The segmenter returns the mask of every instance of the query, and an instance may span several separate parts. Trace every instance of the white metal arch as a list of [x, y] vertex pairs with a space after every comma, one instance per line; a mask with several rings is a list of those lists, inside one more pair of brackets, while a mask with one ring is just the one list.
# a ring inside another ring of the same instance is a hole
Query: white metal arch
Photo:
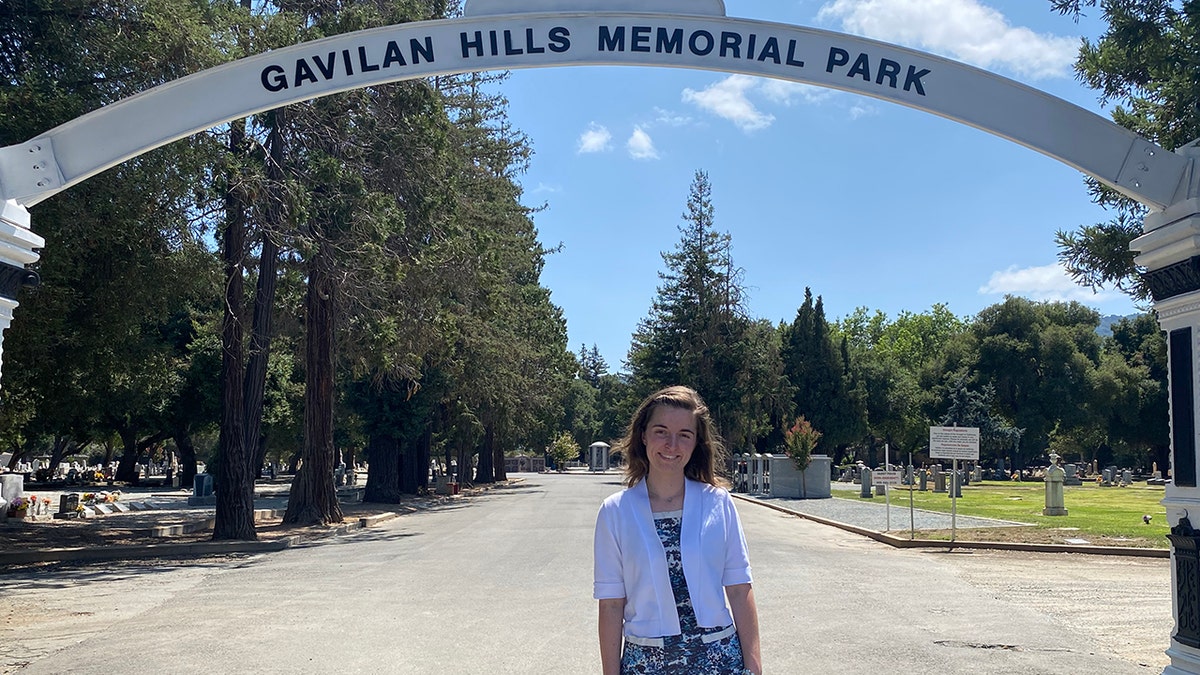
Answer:
[[[175, 140], [240, 117], [324, 95], [401, 80], [473, 71], [587, 65], [637, 65], [701, 69], [769, 77], [858, 93], [908, 106], [973, 126], [1055, 158], [1160, 212], [1186, 195], [1187, 158], [1165, 150], [1094, 113], [1014, 81], [948, 59], [855, 36], [797, 26], [725, 17], [721, 0], [610, 0], [607, 7], [643, 6], [640, 11], [602, 12], [566, 11], [590, 0], [526, 0], [524, 13], [498, 0], [475, 0], [464, 18], [397, 25], [337, 36], [250, 57], [170, 82], [63, 124], [23, 144], [0, 148], [0, 196], [26, 208], [121, 162]], [[687, 7], [688, 14], [667, 13]], [[490, 17], [489, 11], [510, 12]]]

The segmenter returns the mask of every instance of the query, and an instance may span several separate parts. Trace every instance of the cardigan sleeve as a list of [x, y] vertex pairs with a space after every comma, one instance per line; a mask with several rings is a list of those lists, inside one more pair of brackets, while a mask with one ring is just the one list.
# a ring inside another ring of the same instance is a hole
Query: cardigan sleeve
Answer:
[[747, 546], [739, 517], [732, 498], [725, 492], [724, 499], [726, 534], [726, 555], [722, 580], [722, 585], [727, 586], [752, 583], [752, 577]]
[[593, 596], [595, 600], [626, 598], [618, 524], [619, 515], [616, 501], [611, 499], [605, 501], [598, 512], [594, 538], [594, 581]]

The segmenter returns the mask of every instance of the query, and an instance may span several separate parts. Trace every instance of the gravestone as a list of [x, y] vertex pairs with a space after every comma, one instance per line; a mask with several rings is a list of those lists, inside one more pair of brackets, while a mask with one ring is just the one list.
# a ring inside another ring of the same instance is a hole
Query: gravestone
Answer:
[[80, 500], [80, 496], [77, 492], [60, 495], [59, 511], [52, 516], [56, 519], [71, 519], [79, 517], [78, 509]]
[[861, 484], [860, 497], [866, 498], [870, 498], [873, 496], [872, 489], [872, 473], [870, 469], [865, 467], [860, 471], [861, 479]]
[[9, 504], [13, 503], [15, 500], [24, 496], [24, 476], [21, 474], [9, 473], [0, 474], [0, 493]]
[[211, 475], [206, 473], [197, 473], [194, 478], [194, 484], [193, 495], [188, 498], [188, 506], [212, 506], [216, 504], [216, 497], [214, 493], [213, 480]]
[[967, 473], [963, 470], [947, 472], [950, 477], [950, 485], [949, 496], [956, 498], [961, 498], [962, 494], [961, 490], [962, 484], [962, 477]]
[[1082, 485], [1082, 480], [1078, 473], [1078, 469], [1077, 464], [1066, 464], [1064, 468], [1065, 474], [1064, 481], [1064, 485], [1070, 485], [1075, 486]]
[[923, 492], [928, 490], [927, 489], [928, 472], [924, 469], [919, 472], [918, 483], [919, 491]]
[[935, 466], [933, 471], [934, 483], [933, 493], [947, 493], [946, 480], [946, 474], [940, 470], [940, 466]]
[[1049, 516], [1065, 516], [1069, 513], [1065, 507], [1063, 485], [1065, 476], [1065, 472], [1058, 464], [1060, 457], [1056, 454], [1050, 454], [1051, 465], [1047, 468], [1045, 478], [1045, 507], [1042, 515]]
[[1130, 485], [1133, 483], [1133, 479], [1132, 472], [1126, 468], [1121, 474], [1121, 485]]
[[972, 480], [976, 482], [981, 482], [983, 479], [982, 468], [978, 465], [976, 465], [973, 470], [973, 476]]
[[1104, 486], [1110, 486], [1114, 483], [1113, 470], [1109, 469], [1105, 468], [1100, 476], [1102, 476], [1101, 485]]
[[914, 485], [914, 466], [910, 464], [906, 466], [906, 471], [904, 480], [904, 484], [910, 486]]

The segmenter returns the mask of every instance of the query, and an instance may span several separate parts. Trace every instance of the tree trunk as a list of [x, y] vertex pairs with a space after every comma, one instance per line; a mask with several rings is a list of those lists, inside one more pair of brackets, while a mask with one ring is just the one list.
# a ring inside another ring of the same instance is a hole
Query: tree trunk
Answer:
[[[225, 298], [222, 325], [222, 417], [219, 438], [216, 484], [216, 510], [213, 540], [257, 540], [253, 517], [253, 483], [245, 440], [244, 413], [244, 355], [242, 313], [244, 291], [243, 262], [245, 251], [245, 206], [243, 196], [233, 188], [235, 180], [231, 175], [226, 196], [226, 227], [223, 250], [225, 281]], [[231, 124], [230, 150], [235, 156], [240, 156], [244, 142], [244, 120]]]
[[123, 429], [118, 432], [122, 440], [123, 452], [119, 461], [117, 470], [114, 476], [115, 480], [132, 483], [136, 481], [137, 477], [134, 467], [137, 453], [137, 445], [136, 432], [128, 429]]
[[493, 424], [487, 424], [484, 431], [484, 437], [479, 452], [479, 462], [476, 473], [476, 481], [482, 483], [489, 483], [494, 482], [495, 478], [493, 461], [494, 455], [493, 449], [495, 437]]
[[306, 302], [306, 336], [305, 435], [302, 463], [293, 481], [284, 522], [292, 524], [326, 524], [343, 522], [343, 516], [337, 500], [333, 474], [335, 455], [333, 434], [334, 364], [334, 284], [329, 271], [332, 256], [329, 243], [322, 240], [310, 265]]
[[253, 470], [260, 478], [265, 457], [266, 445], [260, 442], [266, 377], [272, 336], [272, 318], [278, 277], [277, 273], [279, 250], [272, 233], [281, 230], [285, 219], [283, 182], [284, 174], [282, 167], [286, 155], [281, 128], [283, 122], [283, 109], [277, 109], [271, 112], [272, 127], [268, 140], [270, 151], [266, 172], [270, 187], [266, 212], [266, 225], [263, 229], [260, 260], [254, 307], [253, 325], [245, 385], [245, 398], [246, 448], [255, 448]]
[[[493, 447], [493, 469], [496, 482], [507, 481], [507, 476], [505, 462], [505, 455], [503, 445], [494, 439], [490, 440]], [[492, 430], [489, 428], [489, 434], [492, 434]]]
[[364, 502], [398, 504], [401, 496], [400, 481], [399, 447], [395, 438], [390, 436], [372, 435], [369, 439], [366, 452], [369, 469], [364, 496]]
[[418, 494], [422, 491], [427, 491], [429, 487], [429, 468], [431, 463], [432, 433], [432, 425], [427, 425], [417, 444], [418, 457], [417, 464], [420, 470], [418, 474]]
[[418, 459], [419, 453], [415, 443], [400, 444], [400, 491], [405, 494], [417, 494], [419, 475]]
[[190, 489], [194, 484], [194, 480], [197, 470], [195, 448], [189, 433], [185, 431], [178, 431], [174, 437], [175, 442], [180, 454], [179, 471], [180, 487]]
[[470, 464], [471, 454], [468, 450], [460, 447], [458, 451], [457, 464], [457, 475], [456, 479], [458, 483], [465, 485], [472, 483], [472, 477]]
[[66, 454], [67, 449], [76, 445], [66, 437], [62, 436], [56, 436], [54, 442], [49, 465], [49, 475], [53, 477], [57, 469]]

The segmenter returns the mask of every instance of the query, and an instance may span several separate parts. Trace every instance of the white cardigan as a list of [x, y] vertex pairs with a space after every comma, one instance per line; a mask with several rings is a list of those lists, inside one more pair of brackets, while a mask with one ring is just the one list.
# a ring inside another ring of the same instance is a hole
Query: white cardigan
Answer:
[[[632, 487], [608, 497], [601, 506], [597, 519], [594, 544], [594, 599], [625, 598], [624, 635], [648, 638], [679, 635], [681, 630], [668, 572], [665, 553], [654, 524], [645, 480]], [[728, 491], [687, 479], [681, 527], [681, 554], [685, 577], [698, 623], [702, 627], [725, 627], [733, 622], [726, 601], [723, 587], [752, 582], [747, 549], [739, 518]]]

